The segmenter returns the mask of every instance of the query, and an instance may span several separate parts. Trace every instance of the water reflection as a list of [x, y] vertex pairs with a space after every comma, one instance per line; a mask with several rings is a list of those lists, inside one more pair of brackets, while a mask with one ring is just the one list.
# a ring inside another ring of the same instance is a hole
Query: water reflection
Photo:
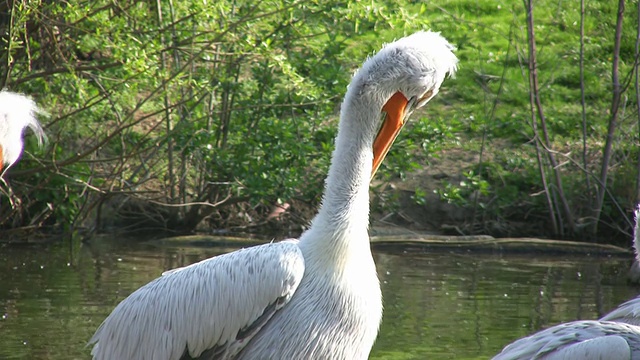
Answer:
[[[636, 294], [637, 289], [626, 286], [625, 277], [629, 259], [551, 258], [531, 256], [464, 255], [442, 252], [433, 254], [375, 253], [383, 289], [385, 312], [380, 334], [372, 354], [371, 359], [462, 359], [485, 358], [496, 353], [507, 343], [548, 325], [578, 319], [596, 318]], [[32, 247], [7, 247], [0, 249], [0, 359], [88, 359], [90, 350], [84, 346], [95, 329], [121, 299], [165, 270], [190, 264], [202, 259], [232, 250], [233, 246], [210, 248], [181, 248], [109, 242], [75, 248], [60, 245]]]
[[635, 295], [635, 290], [627, 287], [625, 283], [627, 261], [615, 260], [610, 261], [580, 258], [566, 259], [439, 254], [424, 255], [407, 257], [403, 256], [379, 254], [379, 265], [384, 277], [385, 314], [381, 333], [372, 358], [417, 359], [426, 358], [455, 359], [487, 358], [511, 341], [550, 324], [584, 318], [596, 318], [621, 302]]

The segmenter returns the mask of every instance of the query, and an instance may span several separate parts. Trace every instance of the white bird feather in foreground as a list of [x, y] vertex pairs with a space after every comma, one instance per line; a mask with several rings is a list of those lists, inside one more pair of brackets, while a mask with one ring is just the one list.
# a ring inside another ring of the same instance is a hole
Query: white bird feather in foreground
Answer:
[[136, 291], [118, 305], [97, 330], [90, 343], [95, 343], [92, 353], [95, 359], [188, 359], [366, 359], [376, 338], [382, 314], [381, 290], [370, 248], [368, 232], [369, 214], [369, 182], [409, 114], [435, 96], [447, 74], [452, 75], [456, 68], [457, 60], [449, 43], [437, 33], [419, 32], [387, 45], [367, 61], [354, 76], [342, 104], [340, 124], [321, 208], [308, 230], [299, 239], [261, 245], [208, 259], [190, 266], [170, 271]]
[[[501, 353], [494, 357], [493, 360], [557, 359], [596, 360], [615, 360], [640, 359], [640, 296], [623, 304], [599, 320], [587, 321], [575, 321], [555, 326], [518, 340], [504, 348]], [[634, 246], [637, 260], [640, 259], [640, 225], [639, 221], [640, 211], [640, 205], [635, 212]]]
[[37, 137], [39, 145], [42, 145], [42, 141], [46, 136], [40, 124], [36, 118], [36, 114], [40, 112], [34, 101], [24, 95], [14, 93], [2, 90], [0, 93], [0, 180], [9, 168], [17, 162], [23, 150], [23, 132], [26, 127], [30, 127]]

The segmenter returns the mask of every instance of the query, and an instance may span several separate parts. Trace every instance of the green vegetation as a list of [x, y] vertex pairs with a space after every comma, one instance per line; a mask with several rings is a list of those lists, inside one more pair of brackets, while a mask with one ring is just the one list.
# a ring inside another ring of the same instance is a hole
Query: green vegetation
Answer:
[[[629, 2], [625, 11], [619, 54], [621, 100], [608, 164], [604, 201], [598, 207], [603, 150], [612, 113], [617, 3], [603, 1], [586, 3], [584, 22], [584, 81], [580, 81], [580, 2], [537, 0], [533, 11], [538, 79], [537, 94], [544, 113], [548, 142], [542, 138], [540, 116], [532, 123], [529, 77], [530, 55], [525, 4], [462, 0], [422, 2], [244, 1], [147, 2], [81, 1], [33, 1], [0, 3], [0, 86], [31, 95], [51, 115], [44, 120], [50, 141], [45, 150], [35, 150], [33, 139], [27, 138], [27, 153], [8, 177], [11, 188], [0, 195], [0, 229], [40, 226], [58, 229], [90, 228], [100, 231], [157, 229], [186, 233], [202, 227], [225, 228], [262, 223], [276, 203], [293, 203], [291, 222], [305, 224], [319, 200], [332, 146], [340, 100], [355, 68], [383, 43], [424, 28], [442, 32], [459, 49], [460, 69], [455, 80], [447, 80], [440, 93], [401, 135], [380, 172], [381, 183], [404, 181], [407, 175], [427, 168], [430, 160], [443, 160], [456, 148], [473, 155], [475, 161], [458, 165], [458, 172], [439, 181], [436, 189], [415, 185], [410, 198], [414, 206], [427, 207], [430, 193], [470, 211], [471, 217], [458, 227], [466, 232], [492, 232], [489, 227], [476, 224], [526, 222], [541, 235], [581, 239], [618, 236], [627, 240], [629, 210], [637, 200], [638, 106], [635, 81], [637, 2]], [[402, 196], [385, 192], [378, 182], [375, 187], [380, 211], [398, 209]], [[583, 134], [581, 93], [584, 86], [586, 138]]]

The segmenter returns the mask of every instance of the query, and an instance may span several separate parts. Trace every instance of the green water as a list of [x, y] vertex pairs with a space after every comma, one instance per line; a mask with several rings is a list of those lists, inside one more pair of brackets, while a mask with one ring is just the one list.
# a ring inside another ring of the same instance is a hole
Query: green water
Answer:
[[[511, 341], [541, 328], [564, 321], [596, 318], [622, 302], [637, 295], [638, 289], [626, 285], [625, 278], [629, 259], [608, 259], [497, 255], [450, 254], [445, 252], [433, 254], [381, 253], [376, 251], [375, 255], [383, 290], [385, 310], [379, 337], [371, 355], [372, 359], [477, 359], [490, 357]], [[84, 346], [98, 325], [121, 299], [165, 270], [189, 264], [234, 248], [171, 248], [146, 245], [120, 245], [103, 241], [101, 246], [16, 246], [0, 248], [0, 359], [89, 359], [90, 349]]]

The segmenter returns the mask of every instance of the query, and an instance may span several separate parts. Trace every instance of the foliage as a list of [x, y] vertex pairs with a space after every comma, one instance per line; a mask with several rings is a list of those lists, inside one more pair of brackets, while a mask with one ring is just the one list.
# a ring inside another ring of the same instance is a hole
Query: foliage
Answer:
[[[24, 199], [28, 190], [37, 193], [29, 207], [51, 208], [45, 223], [101, 226], [103, 212], [110, 216], [127, 208], [130, 223], [139, 225], [146, 218], [158, 218], [156, 224], [180, 231], [190, 231], [204, 219], [244, 201], [254, 208], [302, 196], [309, 202], [317, 201], [335, 133], [324, 128], [336, 125], [335, 111], [353, 70], [364, 56], [379, 46], [379, 31], [401, 23], [408, 29], [421, 26], [422, 21], [403, 12], [389, 15], [384, 4], [273, 1], [253, 2], [129, 2], [25, 2], [5, 3], [10, 15], [3, 32], [2, 86], [33, 95], [51, 115], [47, 129], [51, 139], [45, 159], [37, 168], [38, 174], [55, 174], [40, 188], [20, 188]], [[131, 199], [149, 199], [156, 205], [186, 204], [158, 211]], [[27, 215], [23, 221], [2, 226], [17, 226], [30, 223]], [[12, 213], [29, 211], [26, 206], [11, 208]], [[365, 42], [358, 38], [364, 34], [371, 38]], [[26, 161], [21, 166], [33, 165]]]
[[[298, 199], [312, 206], [317, 205], [333, 144], [338, 107], [352, 73], [380, 44], [423, 28], [442, 32], [456, 47], [461, 66], [456, 79], [446, 81], [440, 93], [400, 136], [378, 175], [383, 182], [403, 180], [408, 173], [426, 168], [434, 156], [446, 156], [449, 149], [463, 147], [482, 154], [481, 161], [466, 170], [464, 183], [454, 182], [438, 190], [444, 198], [462, 206], [481, 206], [485, 216], [497, 218], [524, 204], [543, 212], [541, 177], [536, 171], [535, 147], [525, 146], [533, 137], [526, 62], [527, 42], [524, 7], [519, 3], [461, 0], [424, 2], [404, 1], [341, 2], [320, 0], [310, 2], [275, 0], [256, 2], [235, 1], [141, 2], [31, 0], [0, 3], [0, 86], [32, 95], [51, 116], [44, 118], [50, 141], [45, 151], [37, 151], [30, 141], [22, 161], [9, 175], [11, 187], [22, 203], [0, 209], [0, 229], [30, 225], [142, 228], [142, 224], [178, 231], [191, 231], [205, 219], [214, 219], [212, 226], [224, 227], [242, 212], [264, 218], [272, 204]], [[580, 145], [579, 2], [536, 1], [535, 12], [541, 94], [554, 147], [571, 154]], [[610, 2], [587, 3], [585, 22], [585, 79], [590, 171], [595, 171], [610, 109], [612, 35], [617, 7]], [[629, 208], [633, 172], [629, 156], [615, 157], [604, 221], [617, 218], [615, 202]], [[630, 79], [634, 68], [637, 15], [631, 5], [626, 9], [621, 50], [621, 78]], [[636, 144], [635, 94], [629, 94], [619, 134], [617, 154], [628, 153], [623, 144]], [[573, 210], [580, 216], [586, 213], [579, 199], [591, 190], [578, 180], [570, 182]], [[582, 178], [580, 167], [571, 162], [561, 170], [570, 179]], [[379, 194], [385, 207], [398, 208], [395, 196]], [[422, 202], [427, 189], [415, 188], [414, 202]], [[498, 138], [513, 149], [490, 146]], [[622, 169], [617, 181], [615, 169]]]
[[[469, 201], [476, 192], [482, 196], [488, 195], [490, 190], [488, 182], [479, 175], [475, 175], [473, 171], [463, 172], [464, 180], [460, 180], [459, 184], [447, 183], [443, 188], [435, 190], [441, 199], [449, 203], [453, 203], [460, 206], [470, 206]], [[421, 196], [424, 198], [425, 195]]]

